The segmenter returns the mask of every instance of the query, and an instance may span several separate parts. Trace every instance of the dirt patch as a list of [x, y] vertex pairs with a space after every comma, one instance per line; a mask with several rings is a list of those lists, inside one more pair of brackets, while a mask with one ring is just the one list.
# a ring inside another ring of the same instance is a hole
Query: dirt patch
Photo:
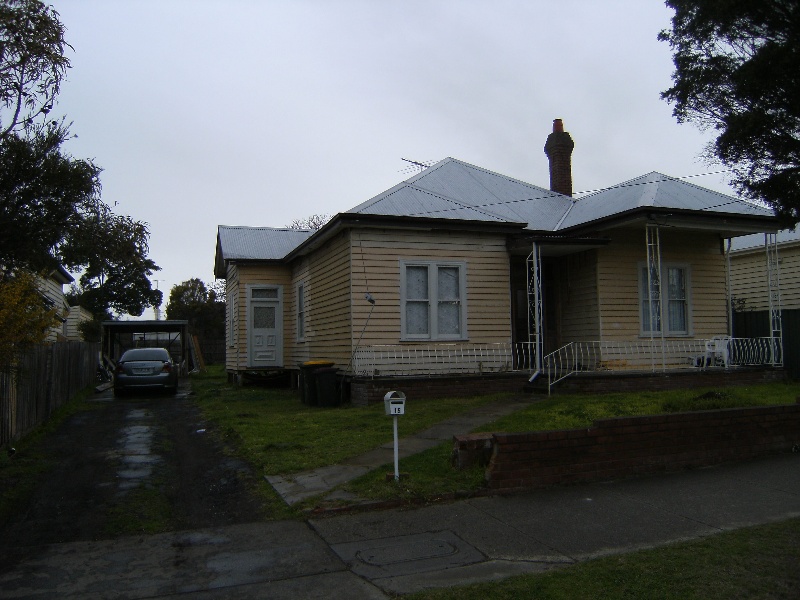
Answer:
[[[25, 507], [0, 526], [0, 564], [20, 554], [25, 548], [54, 543], [103, 539], [136, 532], [137, 523], [146, 518], [154, 519], [157, 530], [177, 530], [219, 526], [256, 521], [264, 517], [264, 509], [254, 493], [255, 476], [246, 464], [227, 455], [212, 425], [203, 421], [190, 395], [133, 397], [113, 401], [108, 391], [99, 400], [99, 408], [75, 414], [36, 448], [55, 466], [39, 480], [32, 498]], [[138, 508], [135, 494], [148, 493], [159, 515], [134, 514]]]

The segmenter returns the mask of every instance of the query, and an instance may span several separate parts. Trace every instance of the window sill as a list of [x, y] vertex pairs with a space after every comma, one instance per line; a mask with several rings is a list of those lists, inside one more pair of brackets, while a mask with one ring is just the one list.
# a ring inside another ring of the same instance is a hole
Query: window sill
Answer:
[[414, 338], [404, 337], [399, 339], [400, 343], [417, 343], [421, 342], [434, 343], [447, 343], [468, 342], [469, 338], [465, 337], [457, 338]]
[[[662, 336], [666, 339], [669, 338], [683, 339], [695, 337], [689, 333], [666, 333]], [[639, 336], [640, 339], [661, 338], [662, 334], [659, 332], [653, 332], [652, 334], [648, 333], [640, 333]]]

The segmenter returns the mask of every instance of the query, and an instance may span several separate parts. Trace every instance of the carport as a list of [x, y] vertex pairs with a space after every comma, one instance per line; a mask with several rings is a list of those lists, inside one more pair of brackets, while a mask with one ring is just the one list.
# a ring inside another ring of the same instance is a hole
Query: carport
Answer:
[[175, 362], [181, 366], [181, 373], [185, 374], [194, 367], [195, 362], [192, 357], [187, 320], [144, 320], [140, 321], [102, 321], [102, 337], [101, 348], [103, 364], [108, 368], [112, 369], [123, 352], [131, 348], [158, 347], [166, 348]]

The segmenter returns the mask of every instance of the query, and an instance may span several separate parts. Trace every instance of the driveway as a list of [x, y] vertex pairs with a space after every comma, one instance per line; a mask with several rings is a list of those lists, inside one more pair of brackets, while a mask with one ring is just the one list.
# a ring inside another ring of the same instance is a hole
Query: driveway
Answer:
[[[177, 395], [137, 395], [115, 400], [110, 390], [94, 396], [89, 410], [75, 414], [41, 444], [41, 457], [53, 462], [53, 469], [44, 474], [29, 505], [0, 528], [0, 566], [27, 554], [26, 549], [45, 544], [108, 539], [127, 527], [125, 511], [129, 509], [131, 495], [144, 490], [156, 490], [161, 503], [159, 511], [167, 516], [169, 529], [178, 530], [222, 526], [255, 521], [262, 517], [261, 504], [250, 491], [254, 476], [247, 465], [226, 455], [211, 426], [203, 421], [184, 384]], [[13, 460], [34, 459], [19, 452]], [[148, 515], [141, 514], [138, 519], [146, 522]]]

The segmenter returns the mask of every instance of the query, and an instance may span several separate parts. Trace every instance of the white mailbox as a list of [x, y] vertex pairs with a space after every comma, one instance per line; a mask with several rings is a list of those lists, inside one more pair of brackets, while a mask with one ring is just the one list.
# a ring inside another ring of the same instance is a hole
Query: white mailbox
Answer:
[[406, 398], [404, 392], [394, 391], [390, 391], [384, 396], [385, 414], [391, 416], [403, 415], [405, 410], [405, 404]]

